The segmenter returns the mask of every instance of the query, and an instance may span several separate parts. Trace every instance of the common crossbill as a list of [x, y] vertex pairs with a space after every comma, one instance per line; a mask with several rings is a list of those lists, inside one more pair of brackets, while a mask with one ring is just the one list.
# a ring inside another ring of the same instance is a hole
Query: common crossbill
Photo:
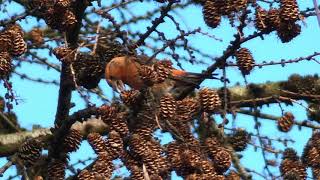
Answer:
[[[153, 65], [159, 61], [152, 60], [150, 63], [145, 56], [140, 56], [136, 57], [132, 56], [122, 56], [113, 58], [106, 66], [105, 73], [105, 77], [109, 85], [116, 91], [120, 91], [124, 90], [124, 86], [125, 84], [132, 88], [132, 89], [139, 90], [147, 86], [142, 79], [140, 72], [140, 68], [144, 65], [150, 66], [152, 68], [155, 66]], [[159, 83], [155, 83], [151, 88], [154, 93], [159, 95], [167, 93], [178, 93], [184, 88], [191, 86], [197, 86], [202, 80], [206, 78], [213, 79], [218, 79], [212, 76], [216, 74], [209, 75], [211, 76], [198, 73], [194, 73], [188, 72], [181, 70], [176, 69], [170, 66], [170, 73], [167, 78], [163, 81]]]

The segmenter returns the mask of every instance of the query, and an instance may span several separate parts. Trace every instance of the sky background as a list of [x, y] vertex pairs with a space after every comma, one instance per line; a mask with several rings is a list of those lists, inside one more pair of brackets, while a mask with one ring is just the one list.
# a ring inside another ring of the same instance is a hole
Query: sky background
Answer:
[[[21, 126], [31, 131], [33, 125], [38, 124], [44, 127], [52, 127], [54, 122], [58, 93], [58, 86], [38, 84], [22, 80], [14, 74], [11, 79], [13, 83], [13, 88], [20, 100], [19, 105], [13, 107], [18, 117]], [[253, 40], [246, 43], [242, 46], [250, 49], [257, 63], [265, 61], [279, 61], [282, 59], [290, 59], [302, 56], [307, 56], [315, 52], [319, 51], [320, 31], [315, 17], [311, 17], [300, 23], [302, 27], [302, 33], [289, 43], [282, 44], [274, 32], [267, 36], [263, 41], [259, 38]], [[204, 31], [216, 36], [218, 38], [222, 39], [222, 42], [200, 35], [196, 35], [188, 38], [193, 47], [196, 47], [213, 56], [213, 57], [220, 56], [229, 43], [233, 38], [235, 32], [235, 28], [230, 27], [228, 20], [224, 19], [219, 27], [213, 30], [205, 25], [202, 16], [202, 11], [200, 6], [191, 6], [171, 14], [183, 23], [180, 24], [183, 29], [190, 30], [200, 27]], [[290, 74], [297, 73], [302, 75], [315, 74], [319, 72], [320, 65], [312, 61], [305, 61], [295, 64], [289, 64], [284, 68], [279, 65], [275, 66], [268, 66], [261, 69], [256, 68], [250, 75], [246, 77], [249, 83], [263, 83], [269, 81], [277, 81], [286, 80]], [[260, 119], [262, 135], [268, 135], [272, 138], [292, 138], [297, 142], [288, 146], [294, 147], [300, 155], [305, 144], [312, 132], [308, 129], [304, 128], [300, 131], [295, 126], [290, 133], [282, 133], [277, 130], [275, 121], [263, 120]], [[59, 74], [52, 70], [44, 70], [37, 65], [31, 65], [28, 63], [24, 63], [18, 69], [19, 72], [23, 72], [33, 77], [41, 77], [45, 79], [59, 80]], [[247, 150], [243, 153], [244, 157], [240, 160], [247, 167], [261, 172], [264, 166], [264, 162], [261, 155], [261, 151], [254, 152], [252, 146], [249, 146]], [[88, 145], [84, 140], [80, 149], [75, 153], [71, 154], [71, 164], [80, 159], [84, 160], [88, 157], [94, 157], [92, 149]], [[23, 11], [22, 7], [13, 3], [8, 6], [0, 5], [0, 20], [5, 19]], [[129, 8], [134, 9], [133, 13], [138, 15], [160, 6], [158, 2], [151, 2], [149, 3], [136, 3], [127, 5]], [[249, 116], [237, 115], [236, 127], [245, 128], [247, 131], [255, 133], [253, 118]], [[245, 84], [240, 72], [237, 68], [231, 67], [227, 69], [228, 79], [232, 82], [227, 86], [234, 86], [236, 83]], [[165, 32], [168, 39], [173, 38], [178, 34], [170, 20], [166, 18], [166, 23], [160, 25], [158, 29]], [[304, 108], [298, 105], [291, 107], [283, 106], [286, 111], [291, 111], [295, 116], [297, 120], [304, 120], [307, 118]], [[77, 92], [74, 92], [72, 101], [76, 103], [75, 107], [71, 109], [71, 113], [76, 111], [85, 107], [85, 103], [79, 99]], [[27, 32], [38, 23], [34, 18], [27, 18], [26, 21], [18, 21]], [[267, 108], [264, 108], [260, 111], [280, 116], [281, 111], [278, 105], [273, 105]], [[184, 63], [183, 66], [186, 70], [194, 72], [200, 72], [207, 67], [204, 66], [194, 65]], [[298, 0], [300, 10], [304, 10], [308, 7], [313, 7], [312, 0]], [[151, 23], [145, 21], [135, 26], [129, 26], [134, 30], [139, 31], [144, 31]], [[222, 83], [215, 81], [207, 81], [200, 86], [221, 87]], [[100, 84], [106, 94], [111, 98], [111, 90], [103, 79]], [[12, 166], [4, 175], [3, 179], [7, 179], [11, 175], [15, 175], [15, 170]], [[48, 57], [45, 49], [41, 55], [52, 62], [57, 62], [56, 57]], [[245, 34], [251, 34], [255, 30], [252, 22], [245, 31]], [[103, 102], [93, 97], [92, 101], [99, 107]], [[163, 135], [163, 143], [168, 143], [171, 138], [167, 135]], [[119, 17], [119, 13], [116, 10], [110, 11], [115, 17]], [[4, 95], [6, 89], [0, 88], [0, 96]], [[0, 166], [6, 162], [6, 159], [0, 158]], [[204, 59], [207, 63], [212, 64], [212, 59]], [[103, 20], [103, 25], [109, 25], [108, 21]], [[276, 147], [280, 149], [284, 148], [280, 143]], [[44, 21], [40, 21], [41, 26], [45, 25]], [[91, 17], [94, 19], [100, 20], [100, 17]], [[128, 173], [123, 170], [116, 173]], [[262, 179], [254, 175], [254, 179]], [[277, 169], [270, 168], [276, 173]], [[76, 168], [81, 168], [84, 166], [76, 166]], [[184, 52], [180, 53], [184, 55], [188, 55]], [[179, 179], [175, 175], [173, 179]], [[157, 13], [152, 17], [157, 17]], [[6, 8], [7, 12], [2, 11]]]

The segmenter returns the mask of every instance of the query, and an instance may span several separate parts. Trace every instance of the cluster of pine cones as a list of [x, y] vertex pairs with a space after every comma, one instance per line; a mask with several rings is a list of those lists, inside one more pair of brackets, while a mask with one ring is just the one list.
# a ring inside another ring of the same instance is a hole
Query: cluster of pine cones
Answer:
[[52, 29], [56, 29], [62, 32], [64, 32], [72, 28], [76, 25], [77, 21], [77, 18], [74, 12], [74, 10], [72, 4], [72, 0], [58, 0], [54, 1], [48, 0], [33, 0], [29, 2], [29, 8], [32, 10], [36, 10], [45, 21]]
[[220, 24], [222, 15], [223, 16], [227, 16], [231, 18], [232, 19], [233, 18], [232, 14], [236, 12], [238, 12], [246, 8], [248, 1], [246, 0], [205, 0], [203, 3], [203, 15], [205, 23], [210, 27], [215, 28]]
[[0, 34], [0, 79], [2, 79], [7, 78], [10, 74], [12, 70], [12, 57], [16, 57], [20, 56], [27, 51], [27, 45], [23, 38], [24, 36], [24, 32], [21, 27], [17, 24], [13, 24], [6, 27]]
[[288, 148], [284, 151], [283, 155], [283, 159], [280, 165], [280, 169], [281, 175], [285, 180], [288, 179], [295, 179], [299, 177], [298, 179], [306, 179], [307, 175], [306, 168], [309, 167], [312, 169], [313, 177], [315, 179], [319, 179], [320, 177], [320, 132], [318, 131], [319, 132], [315, 132], [309, 140], [304, 149], [302, 156], [302, 158], [299, 157], [294, 149], [290, 148]]
[[268, 10], [268, 11], [264, 9], [259, 6], [256, 7], [255, 20], [255, 25], [258, 30], [263, 31], [271, 31], [275, 29], [277, 32], [278, 36], [283, 43], [289, 42], [290, 41], [295, 37], [299, 35], [301, 31], [301, 26], [295, 22], [300, 19], [300, 17], [298, 5], [296, 0], [280, 0], [280, 9], [277, 9], [273, 8]]

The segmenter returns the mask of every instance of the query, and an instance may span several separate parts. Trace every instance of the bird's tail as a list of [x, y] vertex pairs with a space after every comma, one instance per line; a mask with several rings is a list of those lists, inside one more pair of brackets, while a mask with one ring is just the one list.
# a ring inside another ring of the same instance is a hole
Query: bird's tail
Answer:
[[220, 79], [216, 77], [218, 75], [216, 74], [212, 74], [198, 73], [188, 72], [180, 70], [173, 70], [171, 79], [178, 81], [181, 81], [179, 82], [191, 85], [196, 85], [200, 82], [206, 79]]

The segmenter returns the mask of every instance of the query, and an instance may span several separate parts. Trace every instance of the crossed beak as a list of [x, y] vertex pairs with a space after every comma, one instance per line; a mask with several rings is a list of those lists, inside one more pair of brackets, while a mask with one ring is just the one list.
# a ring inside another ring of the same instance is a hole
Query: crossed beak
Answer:
[[110, 87], [111, 86], [113, 90], [119, 93], [123, 91], [124, 91], [125, 87], [123, 82], [121, 81], [123, 80], [107, 80], [108, 83]]

